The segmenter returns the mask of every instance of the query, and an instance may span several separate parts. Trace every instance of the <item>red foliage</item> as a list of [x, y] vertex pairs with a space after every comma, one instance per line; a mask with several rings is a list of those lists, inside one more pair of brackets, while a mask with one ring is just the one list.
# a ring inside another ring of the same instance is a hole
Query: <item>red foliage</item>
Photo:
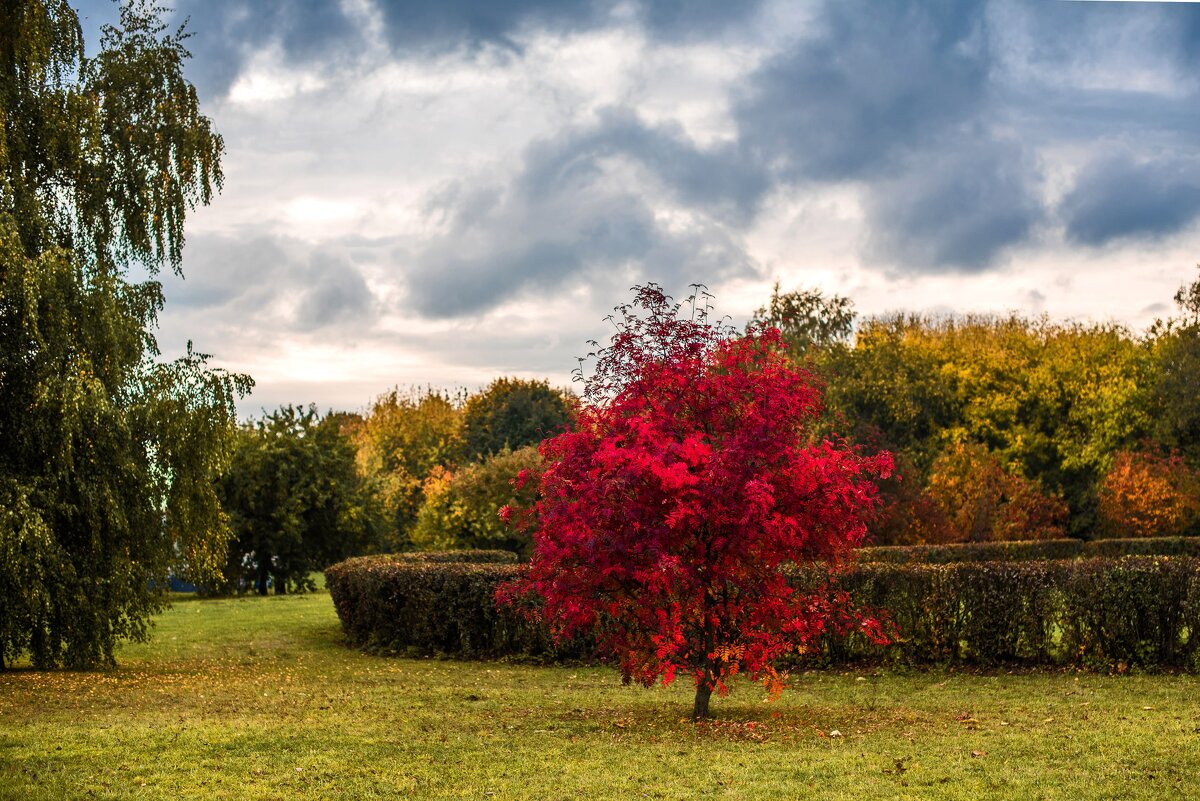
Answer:
[[866, 534], [864, 520], [875, 504], [874, 476], [886, 476], [892, 467], [889, 454], [867, 458], [836, 442], [809, 443], [808, 435], [821, 401], [808, 376], [786, 360], [778, 329], [767, 329], [739, 337], [731, 328], [711, 324], [703, 308], [681, 320], [678, 306], [656, 286], [638, 287], [634, 303], [618, 308], [617, 331], [610, 346], [599, 351], [594, 374], [588, 379], [575, 429], [541, 443], [545, 469], [538, 480], [540, 498], [530, 509], [505, 511], [518, 521], [539, 521], [531, 564], [525, 579], [500, 591], [501, 601], [532, 594], [541, 600], [541, 617], [557, 637], [586, 631], [618, 662], [626, 680], [669, 683], [679, 674], [691, 675], [697, 683], [697, 717], [706, 716], [709, 692], [725, 693], [727, 679], [740, 672], [762, 681], [775, 693], [782, 685], [773, 663], [786, 653], [800, 651], [830, 627], [856, 627], [882, 640], [879, 621], [852, 612], [845, 597], [824, 589], [802, 592], [792, 589], [781, 570], [786, 564], [823, 561], [837, 568]]

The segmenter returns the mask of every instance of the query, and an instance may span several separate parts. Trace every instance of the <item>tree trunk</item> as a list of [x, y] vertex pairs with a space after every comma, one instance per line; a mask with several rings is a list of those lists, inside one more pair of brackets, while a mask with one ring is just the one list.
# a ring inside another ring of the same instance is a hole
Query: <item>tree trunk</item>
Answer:
[[257, 594], [264, 596], [268, 594], [268, 589], [267, 585], [269, 572], [268, 562], [264, 562], [259, 565], [256, 587]]
[[274, 585], [276, 595], [283, 595], [287, 594], [287, 579], [276, 575]]
[[712, 691], [712, 688], [706, 680], [702, 680], [697, 686], [692, 717], [693, 721], [706, 720], [709, 716], [709, 703]]

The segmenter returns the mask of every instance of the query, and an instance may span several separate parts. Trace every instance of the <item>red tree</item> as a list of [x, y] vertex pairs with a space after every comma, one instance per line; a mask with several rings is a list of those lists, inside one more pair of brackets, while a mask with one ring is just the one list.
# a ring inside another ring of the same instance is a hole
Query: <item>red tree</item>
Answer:
[[839, 443], [809, 443], [807, 434], [819, 411], [820, 397], [809, 377], [786, 360], [778, 330], [767, 329], [740, 336], [731, 328], [710, 323], [706, 309], [690, 298], [693, 315], [681, 319], [679, 307], [655, 285], [637, 288], [634, 303], [619, 307], [612, 345], [597, 352], [574, 429], [543, 442], [538, 501], [530, 508], [505, 512], [527, 526], [537, 520], [532, 561], [524, 578], [500, 591], [501, 601], [529, 595], [539, 598], [541, 618], [558, 638], [587, 631], [618, 664], [626, 681], [670, 683], [679, 673], [690, 674], [696, 683], [694, 718], [707, 718], [711, 692], [726, 693], [728, 679], [741, 672], [778, 693], [783, 680], [773, 665], [782, 655], [802, 651], [828, 628], [855, 626], [881, 640], [879, 622], [852, 613], [842, 593], [794, 590], [784, 576], [784, 566], [819, 561], [838, 567], [865, 534], [864, 518], [876, 500], [873, 476], [886, 476], [892, 464], [887, 454], [867, 459]]

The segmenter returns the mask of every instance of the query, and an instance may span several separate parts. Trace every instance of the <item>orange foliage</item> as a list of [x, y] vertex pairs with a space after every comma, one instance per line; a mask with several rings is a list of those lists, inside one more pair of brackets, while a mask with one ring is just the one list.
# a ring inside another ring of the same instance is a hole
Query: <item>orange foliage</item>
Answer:
[[1101, 533], [1107, 536], [1129, 537], [1176, 536], [1186, 533], [1200, 517], [1200, 477], [1176, 455], [1160, 456], [1152, 453], [1122, 451], [1116, 455], [1112, 466], [1101, 483], [1099, 494], [1099, 514], [1101, 522]]
[[1039, 482], [1008, 471], [996, 454], [979, 444], [957, 444], [943, 452], [933, 464], [926, 492], [946, 515], [951, 541], [988, 541], [1054, 539], [1064, 536], [1068, 509], [1060, 495], [1045, 492]]

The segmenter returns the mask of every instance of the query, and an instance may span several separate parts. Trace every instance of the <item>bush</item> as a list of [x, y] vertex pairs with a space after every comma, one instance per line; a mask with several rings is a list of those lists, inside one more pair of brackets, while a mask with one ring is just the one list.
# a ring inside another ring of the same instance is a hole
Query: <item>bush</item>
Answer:
[[363, 556], [350, 558], [326, 569], [327, 574], [332, 570], [354, 569], [370, 565], [405, 564], [418, 562], [439, 563], [508, 564], [516, 564], [518, 560], [517, 554], [509, 551], [496, 549], [463, 549], [440, 551], [419, 551], [389, 554]]
[[[1200, 559], [1188, 557], [1131, 557], [1108, 559], [967, 562], [940, 564], [861, 564], [835, 581], [860, 603], [889, 612], [900, 633], [891, 646], [875, 646], [860, 635], [827, 639], [805, 661], [840, 664], [858, 660], [888, 660], [911, 664], [926, 663], [1072, 665], [1103, 669], [1130, 667], [1200, 670]], [[461, 561], [437, 562], [414, 555], [350, 559], [326, 570], [326, 581], [349, 640], [357, 646], [384, 653], [438, 654], [469, 658], [517, 656], [556, 659], [588, 659], [594, 652], [585, 640], [555, 646], [543, 629], [513, 609], [496, 610], [495, 588], [522, 573], [523, 565]], [[434, 558], [449, 559], [458, 555], [442, 554]]]
[[1069, 510], [1060, 495], [1045, 492], [1038, 481], [1025, 478], [1006, 467], [998, 454], [979, 444], [957, 444], [944, 451], [932, 465], [927, 491], [929, 495], [943, 510], [956, 540], [961, 542], [1010, 541], [1020, 538], [1041, 540], [1063, 538]]
[[1105, 536], [1122, 537], [1148, 537], [1158, 535], [1182, 535], [1192, 530], [1200, 516], [1200, 477], [1177, 455], [1164, 456], [1146, 452], [1120, 452], [1099, 486], [1099, 509], [1100, 533]]

